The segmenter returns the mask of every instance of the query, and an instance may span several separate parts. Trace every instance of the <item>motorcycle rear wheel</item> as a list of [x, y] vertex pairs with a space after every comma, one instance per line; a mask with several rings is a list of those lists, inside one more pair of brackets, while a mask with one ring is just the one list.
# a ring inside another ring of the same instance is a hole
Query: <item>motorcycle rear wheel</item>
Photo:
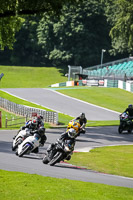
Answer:
[[123, 130], [122, 127], [119, 126], [118, 130], [119, 134], [121, 134]]
[[42, 161], [44, 164], [48, 164], [49, 160], [47, 156], [45, 156]]
[[128, 132], [129, 133], [131, 133], [133, 131], [129, 129]]

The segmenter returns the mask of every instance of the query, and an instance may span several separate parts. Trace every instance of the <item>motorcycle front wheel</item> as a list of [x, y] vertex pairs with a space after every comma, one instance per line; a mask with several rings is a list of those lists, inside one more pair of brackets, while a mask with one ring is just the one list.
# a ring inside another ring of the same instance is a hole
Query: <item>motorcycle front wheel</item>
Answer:
[[14, 148], [12, 145], [12, 151], [15, 151], [17, 148], [20, 143], [21, 145], [22, 140], [18, 140], [14, 146]]
[[21, 157], [28, 152], [28, 151], [32, 148], [28, 145], [24, 147], [20, 153], [20, 154], [17, 155], [20, 157]]
[[61, 162], [62, 153], [61, 152], [57, 152], [54, 157], [49, 163], [50, 166], [52, 166], [59, 162], [60, 160]]

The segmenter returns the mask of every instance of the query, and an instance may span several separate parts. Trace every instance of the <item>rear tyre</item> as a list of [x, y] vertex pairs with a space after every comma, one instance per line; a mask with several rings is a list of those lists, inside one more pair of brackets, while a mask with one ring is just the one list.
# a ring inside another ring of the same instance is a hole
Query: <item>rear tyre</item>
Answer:
[[39, 152], [39, 148], [37, 147], [31, 152], [34, 153], [38, 153]]
[[129, 130], [128, 129], [128, 133], [131, 133], [133, 131]]
[[48, 164], [49, 161], [47, 156], [45, 156], [42, 161], [44, 164]]
[[121, 126], [119, 126], [118, 130], [119, 134], [121, 134], [123, 130]]

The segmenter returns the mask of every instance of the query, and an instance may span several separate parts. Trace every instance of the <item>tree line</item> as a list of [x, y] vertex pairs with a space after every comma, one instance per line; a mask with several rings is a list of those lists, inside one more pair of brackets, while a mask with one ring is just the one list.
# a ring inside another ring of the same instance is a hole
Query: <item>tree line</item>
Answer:
[[[0, 12], [0, 41], [1, 49], [0, 64], [20, 65], [41, 66], [56, 66], [79, 65], [86, 67], [98, 64], [100, 64], [101, 54], [102, 49], [106, 49], [104, 55], [103, 62], [111, 62], [109, 61], [127, 57], [132, 55], [133, 45], [133, 0], [97, 0], [63, 1], [55, 0], [55, 4], [48, 4], [52, 1], [46, 1], [33, 1], [24, 5], [15, 4], [15, 8], [13, 4], [9, 13], [6, 9]], [[8, 0], [8, 2], [12, 3], [17, 1]], [[43, 2], [42, 6], [38, 6]]]

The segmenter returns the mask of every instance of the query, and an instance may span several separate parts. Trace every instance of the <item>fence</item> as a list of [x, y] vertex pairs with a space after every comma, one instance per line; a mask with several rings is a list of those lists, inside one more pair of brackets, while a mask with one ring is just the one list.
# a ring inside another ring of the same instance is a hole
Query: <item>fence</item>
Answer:
[[24, 125], [28, 119], [28, 117], [27, 116], [23, 117], [20, 117], [16, 116], [18, 117], [13, 117], [10, 119], [6, 118], [5, 125], [6, 129], [8, 127], [14, 126], [12, 127], [17, 127], [18, 125], [21, 126], [19, 125]]
[[0, 98], [0, 107], [4, 108], [4, 109], [8, 110], [8, 111], [18, 115], [26, 117], [24, 116], [26, 116], [30, 118], [32, 117], [32, 113], [37, 113], [38, 115], [42, 115], [44, 119], [44, 122], [50, 122], [48, 123], [58, 124], [58, 113], [56, 112], [48, 111], [41, 109], [31, 107], [27, 106], [14, 103], [8, 100], [1, 97]]

